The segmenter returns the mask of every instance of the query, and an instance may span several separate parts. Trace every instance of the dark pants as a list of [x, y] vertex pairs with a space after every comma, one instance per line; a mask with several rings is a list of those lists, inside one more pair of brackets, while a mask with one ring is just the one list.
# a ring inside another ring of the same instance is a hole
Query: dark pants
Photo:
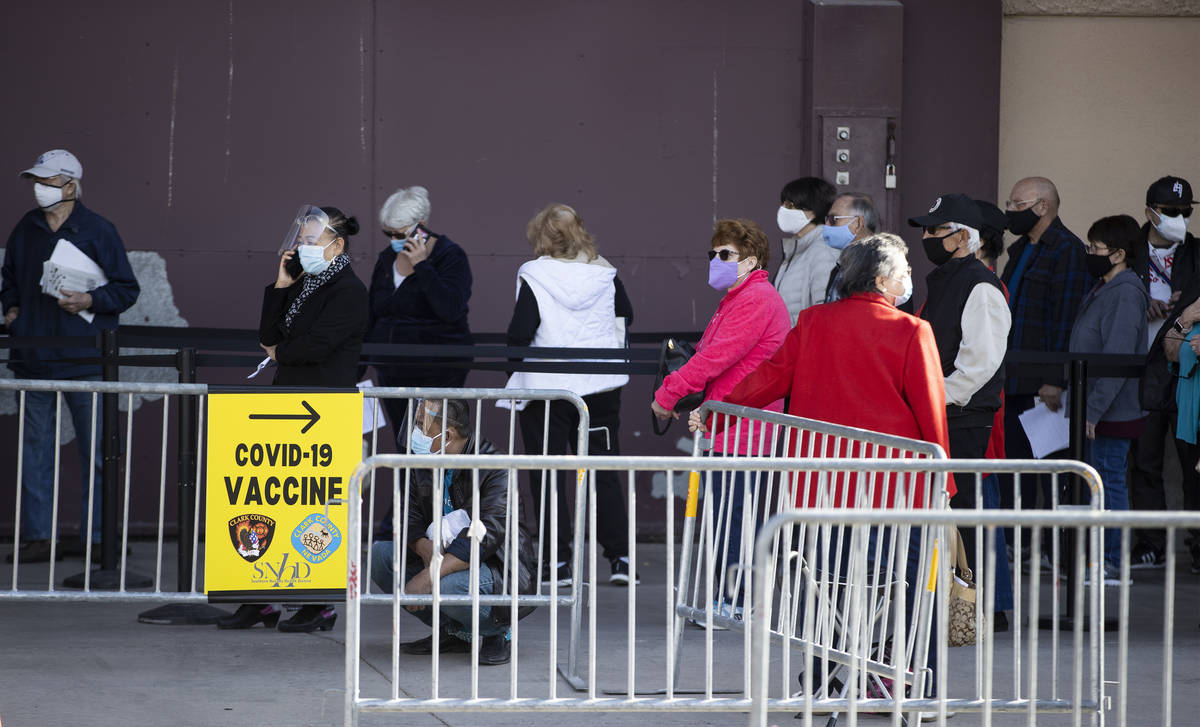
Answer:
[[[603, 548], [604, 556], [610, 560], [628, 555], [628, 519], [620, 476], [615, 471], [598, 471], [596, 475], [597, 541]], [[558, 471], [558, 508], [559, 528], [557, 533], [552, 533], [549, 507], [541, 508], [542, 496], [550, 498], [550, 481], [546, 480], [543, 486], [542, 472], [530, 472], [531, 484], [531, 502], [535, 515], [532, 521], [542, 523], [545, 562], [549, 564], [551, 540], [556, 538], [558, 543], [557, 560], [568, 561], [572, 552], [573, 512], [568, 494], [576, 491], [576, 472]], [[619, 455], [620, 389], [587, 395], [583, 398], [588, 408], [591, 430], [588, 435], [588, 455]], [[545, 443], [545, 453], [551, 455], [576, 454], [579, 419], [577, 407], [566, 401], [550, 401], [549, 428]], [[546, 402], [536, 401], [528, 404], [518, 417], [526, 454], [542, 454]], [[550, 563], [551, 572], [555, 564]]]
[[[1004, 422], [1006, 459], [1033, 459], [1031, 447], [1018, 417], [1034, 405], [1034, 395], [1006, 394]], [[1053, 501], [1051, 492], [1052, 480], [1049, 474], [1024, 474], [1020, 478], [1022, 510], [1048, 509]], [[1003, 509], [1013, 509], [1015, 502], [1015, 476], [1011, 474], [999, 474], [1000, 490], [1000, 504]], [[1029, 547], [1031, 528], [1023, 528], [1022, 533], [1023, 547]], [[1066, 455], [1067, 450], [1050, 454], [1051, 459]], [[1012, 543], [1012, 529], [1006, 529], [1006, 535]], [[1044, 538], [1043, 543], [1049, 542], [1048, 538]], [[1040, 505], [1038, 499], [1039, 492], [1041, 496]]]
[[[949, 456], [953, 459], [983, 459], [986, 452], [991, 430], [990, 423], [979, 426], [960, 426], [955, 424], [954, 419], [949, 421]], [[951, 508], [957, 510], [975, 509], [977, 505], [976, 492], [976, 473], [954, 473], [957, 492], [950, 500]], [[977, 572], [975, 560], [976, 536], [974, 528], [965, 527], [959, 528], [968, 559], [968, 566], [973, 572]]]
[[[1130, 457], [1132, 464], [1129, 482], [1130, 503], [1133, 510], [1167, 510], [1164, 487], [1163, 465], [1166, 439], [1171, 439], [1174, 443], [1181, 467], [1184, 510], [1195, 511], [1200, 508], [1200, 474], [1195, 471], [1198, 451], [1197, 447], [1174, 437], [1177, 414], [1173, 412], [1152, 411], [1148, 413], [1142, 437], [1132, 442]], [[1151, 547], [1160, 552], [1165, 548], [1165, 532], [1162, 528], [1137, 530], [1137, 542], [1142, 546]]]

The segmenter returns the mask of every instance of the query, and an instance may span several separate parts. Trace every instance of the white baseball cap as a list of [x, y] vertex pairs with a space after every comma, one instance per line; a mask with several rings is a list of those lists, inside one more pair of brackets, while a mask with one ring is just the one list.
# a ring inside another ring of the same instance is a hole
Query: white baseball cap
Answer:
[[45, 152], [36, 159], [34, 166], [20, 173], [21, 177], [33, 177], [46, 178], [63, 175], [76, 179], [82, 179], [82, 166], [78, 159], [70, 152], [62, 149], [56, 149]]

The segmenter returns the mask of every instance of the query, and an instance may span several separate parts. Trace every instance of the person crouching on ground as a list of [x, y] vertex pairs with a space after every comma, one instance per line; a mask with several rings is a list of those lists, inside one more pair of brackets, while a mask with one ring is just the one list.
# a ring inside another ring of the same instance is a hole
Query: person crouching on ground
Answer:
[[[440, 595], [470, 595], [472, 587], [470, 572], [470, 536], [474, 475], [470, 469], [413, 470], [408, 516], [408, 552], [404, 558], [403, 595], [431, 593], [435, 551], [440, 549]], [[508, 517], [508, 471], [496, 469], [478, 471], [478, 517], [484, 531], [478, 542], [479, 569], [478, 592], [482, 595], [506, 594], [513, 581], [506, 522], [519, 528], [516, 587], [521, 594], [534, 591], [532, 538], [515, 513]], [[468, 403], [460, 400], [428, 400], [417, 402], [411, 436], [413, 454], [497, 454], [493, 445], [486, 440], [475, 441], [470, 424]], [[510, 607], [481, 605], [479, 611], [479, 664], [496, 666], [510, 661]], [[471, 605], [442, 605], [438, 648], [441, 653], [469, 651], [473, 615]], [[371, 579], [385, 592], [393, 592], [397, 551], [394, 541], [376, 541], [372, 547]], [[407, 654], [432, 654], [433, 636], [400, 645]], [[429, 606], [407, 606], [408, 610], [424, 623], [432, 626], [434, 614]], [[434, 507], [442, 507], [441, 534], [433, 538]], [[444, 477], [441, 491], [434, 487], [435, 471]], [[531, 606], [518, 610], [519, 619], [533, 611]]]

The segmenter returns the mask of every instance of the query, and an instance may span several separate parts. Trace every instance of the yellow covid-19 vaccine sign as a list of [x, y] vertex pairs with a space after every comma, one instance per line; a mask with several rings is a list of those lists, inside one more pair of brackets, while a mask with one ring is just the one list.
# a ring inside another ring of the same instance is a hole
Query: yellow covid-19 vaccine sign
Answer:
[[344, 599], [346, 584], [347, 519], [350, 479], [362, 456], [363, 396], [359, 393], [213, 393], [208, 400], [205, 559], [205, 590], [212, 602], [274, 601], [309, 602]]

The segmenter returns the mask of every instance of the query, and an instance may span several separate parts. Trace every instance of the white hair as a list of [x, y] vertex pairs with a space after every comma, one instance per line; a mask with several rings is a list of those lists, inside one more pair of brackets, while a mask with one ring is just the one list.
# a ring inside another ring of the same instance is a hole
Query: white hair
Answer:
[[420, 221], [428, 221], [430, 213], [430, 205], [427, 188], [419, 186], [398, 189], [386, 200], [380, 209], [379, 220], [382, 226], [386, 229], [397, 230], [406, 228]]
[[972, 254], [976, 252], [981, 246], [980, 234], [978, 230], [963, 224], [955, 222], [948, 222], [946, 223], [951, 229], [953, 234], [960, 230], [967, 230], [969, 235], [968, 246], [968, 252]]

